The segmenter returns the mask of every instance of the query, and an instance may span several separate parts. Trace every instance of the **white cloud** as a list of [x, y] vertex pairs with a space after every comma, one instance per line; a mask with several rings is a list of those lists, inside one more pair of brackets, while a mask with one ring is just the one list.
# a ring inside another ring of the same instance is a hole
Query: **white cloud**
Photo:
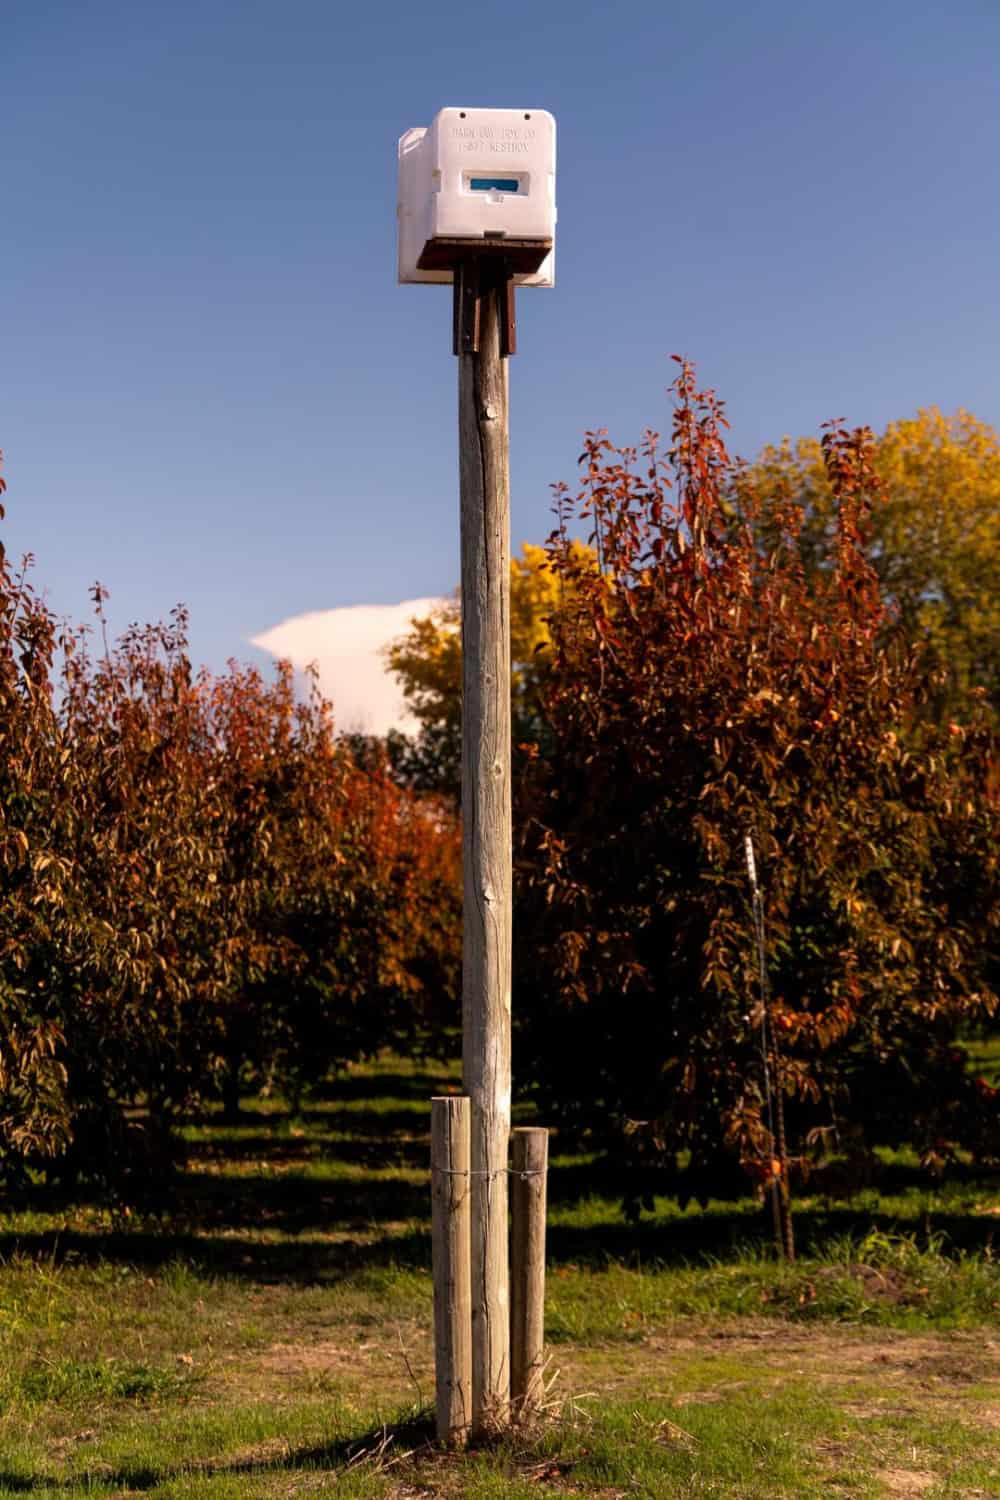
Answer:
[[391, 727], [412, 728], [399, 686], [387, 671], [380, 652], [386, 644], [404, 633], [413, 617], [426, 617], [442, 600], [424, 597], [391, 605], [365, 605], [310, 612], [292, 617], [253, 637], [250, 644], [287, 660], [299, 671], [316, 662], [322, 691], [333, 702], [335, 721], [341, 730], [383, 734]]

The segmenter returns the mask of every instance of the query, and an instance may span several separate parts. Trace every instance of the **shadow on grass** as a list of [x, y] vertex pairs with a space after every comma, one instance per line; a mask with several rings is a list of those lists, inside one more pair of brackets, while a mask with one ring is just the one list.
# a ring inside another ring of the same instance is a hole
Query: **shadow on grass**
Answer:
[[264, 1161], [301, 1167], [307, 1163], [317, 1165], [332, 1162], [374, 1170], [394, 1167], [426, 1171], [429, 1159], [429, 1138], [406, 1133], [390, 1134], [348, 1140], [314, 1134], [299, 1139], [261, 1134], [224, 1143], [213, 1140], [196, 1141], [186, 1144], [186, 1159], [197, 1167], [203, 1164], [211, 1170], [212, 1163], [259, 1163]]
[[396, 1101], [412, 1100], [416, 1103], [428, 1104], [430, 1097], [443, 1089], [458, 1088], [457, 1062], [440, 1064], [429, 1060], [412, 1072], [364, 1071], [332, 1078], [310, 1088], [310, 1098], [332, 1104], [371, 1101], [374, 1095]]
[[[56, 1264], [114, 1262], [153, 1270], [182, 1260], [201, 1273], [264, 1283], [331, 1284], [371, 1271], [391, 1268], [428, 1270], [430, 1266], [430, 1233], [420, 1226], [389, 1233], [374, 1222], [352, 1235], [339, 1223], [340, 1237], [333, 1241], [307, 1232], [287, 1240], [200, 1233], [197, 1228], [121, 1232], [38, 1231], [0, 1234], [0, 1259], [19, 1255]], [[756, 1243], [762, 1247], [770, 1243], [769, 1228], [762, 1214], [734, 1211], [645, 1220], [635, 1225], [619, 1220], [584, 1226], [550, 1225], [546, 1256], [553, 1271], [564, 1265], [602, 1269], [612, 1262], [652, 1269], [655, 1265], [677, 1267], [731, 1260]], [[796, 1233], [801, 1252], [819, 1251], [833, 1240], [849, 1234], [858, 1239], [874, 1230], [889, 1234], [899, 1231], [899, 1221], [889, 1214], [845, 1208], [802, 1210], [796, 1215]], [[985, 1251], [991, 1238], [988, 1222], [978, 1215], [937, 1213], [928, 1228], [945, 1236], [945, 1251]], [[912, 1225], [919, 1242], [923, 1236], [920, 1224]]]
[[214, 1173], [190, 1172], [185, 1179], [182, 1210], [193, 1224], [219, 1229], [259, 1228], [277, 1230], [288, 1235], [300, 1235], [309, 1231], [349, 1230], [426, 1218], [429, 1212], [429, 1183], [394, 1175], [343, 1178], [286, 1174], [251, 1177]]
[[413, 1419], [376, 1428], [360, 1436], [333, 1440], [326, 1444], [300, 1447], [271, 1457], [236, 1458], [230, 1461], [155, 1466], [122, 1464], [116, 1469], [84, 1470], [71, 1478], [37, 1477], [0, 1470], [0, 1494], [25, 1494], [41, 1491], [85, 1489], [93, 1494], [109, 1491], [144, 1492], [176, 1480], [195, 1477], [219, 1478], [303, 1471], [341, 1471], [351, 1468], [378, 1470], [387, 1461], [401, 1457], [446, 1456], [436, 1447], [434, 1423], [430, 1416], [420, 1415]]
[[[306, 1107], [300, 1110], [243, 1110], [236, 1121], [224, 1122], [219, 1113], [193, 1116], [187, 1122], [211, 1133], [187, 1143], [190, 1150], [214, 1144], [238, 1152], [248, 1140], [278, 1141], [287, 1138], [311, 1141], [328, 1139], [334, 1141], [343, 1134], [377, 1135], [384, 1136], [398, 1131], [409, 1132], [430, 1128], [430, 1093], [422, 1102], [423, 1106], [374, 1108], [369, 1110]], [[296, 1127], [309, 1127], [300, 1138], [292, 1133]], [[243, 1133], [249, 1129], [257, 1130], [256, 1138]]]
[[[99, 1225], [47, 1230], [33, 1224], [0, 1232], [0, 1255], [105, 1260], [155, 1267], [181, 1259], [214, 1274], [271, 1282], [330, 1283], [371, 1267], [429, 1267], [428, 1099], [455, 1076], [429, 1067], [419, 1072], [374, 1071], [340, 1078], [328, 1086], [329, 1106], [315, 1104], [294, 1118], [288, 1111], [247, 1110], [235, 1132], [214, 1113], [205, 1115], [205, 1134], [185, 1143], [189, 1166], [159, 1199], [152, 1198], [121, 1232]], [[770, 1225], [746, 1199], [629, 1224], [617, 1206], [627, 1190], [668, 1196], [681, 1180], [660, 1171], [634, 1171], [612, 1157], [572, 1152], [556, 1139], [560, 1161], [549, 1172], [549, 1263], [601, 1266], [609, 1260], [675, 1266], [730, 1259], [752, 1242], [770, 1243]], [[849, 1234], [859, 1238], [872, 1231], [944, 1234], [947, 1250], [985, 1250], [991, 1239], [990, 1219], [944, 1203], [928, 1220], [910, 1216], [902, 1223], [869, 1196], [857, 1203], [799, 1206], [795, 1216], [797, 1241], [804, 1252]], [[40, 1188], [12, 1206], [71, 1220], [73, 1209], [107, 1200], [56, 1188]], [[916, 1165], [892, 1160], [878, 1182], [879, 1193], [902, 1195], [935, 1187]], [[971, 1183], [989, 1193], [989, 1179], [959, 1166], [948, 1180], [958, 1188]], [[559, 1224], [560, 1211], [576, 1208], [581, 1224]]]

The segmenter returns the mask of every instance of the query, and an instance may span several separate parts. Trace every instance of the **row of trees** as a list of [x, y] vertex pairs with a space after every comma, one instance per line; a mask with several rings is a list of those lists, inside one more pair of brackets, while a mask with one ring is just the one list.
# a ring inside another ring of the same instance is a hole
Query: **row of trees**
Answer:
[[359, 758], [334, 732], [330, 707], [315, 691], [298, 702], [289, 668], [280, 667], [273, 681], [233, 664], [223, 676], [191, 673], [182, 611], [164, 625], [131, 629], [116, 645], [103, 637], [102, 591], [94, 590], [103, 642], [95, 655], [88, 631], [62, 629], [29, 584], [0, 554], [0, 1170], [10, 1179], [43, 1162], [60, 1175], [140, 1174], [170, 1158], [173, 1122], [198, 1098], [222, 1092], [231, 1110], [246, 1083], [278, 1085], [295, 1095], [336, 1065], [390, 1044], [411, 1048], [438, 1026], [457, 987], [460, 913], [458, 822], [450, 808], [400, 789], [381, 753]]
[[[1000, 443], [974, 419], [928, 413], [883, 435], [831, 425], [820, 442], [768, 450], [752, 468], [730, 461], [722, 405], [682, 365], [669, 451], [649, 432], [639, 449], [616, 449], [602, 432], [587, 435], [579, 493], [557, 492], [559, 524], [545, 549], [526, 549], [512, 576], [518, 861], [515, 954], [516, 1076], [534, 1090], [548, 1116], [666, 1170], [682, 1197], [773, 1174], [776, 1112], [784, 1104], [792, 1153], [803, 1171], [821, 1150], [915, 1141], [927, 1162], [942, 1167], [962, 1147], [991, 1160], [1000, 1156], [996, 1093], [967, 1074], [957, 1038], [996, 1017], [998, 904], [996, 523], [1000, 508]], [[416, 747], [396, 760], [419, 784], [454, 790], [459, 706], [457, 612], [447, 607], [393, 646], [389, 656], [421, 724]], [[764, 891], [764, 973], [762, 977], [744, 848], [751, 836]]]
[[[818, 444], [782, 444], [749, 467], [729, 460], [722, 404], [681, 364], [670, 444], [649, 432], [638, 449], [616, 449], [602, 432], [587, 435], [578, 493], [557, 489], [558, 523], [545, 548], [527, 547], [512, 566], [516, 859], [515, 966], [516, 1077], [552, 1118], [652, 1167], [684, 1197], [774, 1177], [775, 1115], [785, 1114], [790, 1153], [804, 1170], [819, 1148], [916, 1140], [928, 1162], [942, 1167], [961, 1150], [999, 1158], [997, 1094], [967, 1073], [958, 1039], [997, 1016], [998, 959], [996, 514], [1000, 513], [1000, 441], [972, 417], [928, 413], [881, 436], [832, 425]], [[461, 673], [457, 602], [414, 627], [388, 654], [418, 720], [418, 734], [381, 743], [340, 738], [316, 689], [302, 702], [285, 667], [271, 681], [235, 664], [222, 676], [191, 672], [182, 615], [108, 643], [97, 590], [98, 633], [61, 629], [21, 574], [0, 558], [0, 1164], [9, 1177], [40, 1163], [74, 1175], [168, 1156], [173, 1122], [195, 1099], [220, 1093], [231, 1110], [248, 1082], [299, 1094], [338, 1064], [386, 1046], [446, 1048], [459, 1014], [460, 890], [458, 807]], [[763, 931], [756, 926], [744, 856], [750, 836], [763, 889]]]

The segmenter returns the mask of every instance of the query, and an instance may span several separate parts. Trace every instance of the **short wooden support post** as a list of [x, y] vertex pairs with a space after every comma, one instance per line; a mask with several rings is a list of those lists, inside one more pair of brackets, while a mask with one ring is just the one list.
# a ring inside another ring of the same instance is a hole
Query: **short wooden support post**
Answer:
[[465, 1096], [434, 1097], [431, 1102], [432, 1233], [436, 1387], [436, 1422], [438, 1439], [451, 1446], [462, 1446], [467, 1441], [472, 1413], [471, 1261], [470, 1238], [470, 1100]]
[[517, 1128], [513, 1131], [512, 1212], [511, 1396], [514, 1416], [523, 1421], [540, 1408], [544, 1393], [543, 1368], [544, 1324], [546, 1188], [548, 1156], [548, 1130], [543, 1128]]

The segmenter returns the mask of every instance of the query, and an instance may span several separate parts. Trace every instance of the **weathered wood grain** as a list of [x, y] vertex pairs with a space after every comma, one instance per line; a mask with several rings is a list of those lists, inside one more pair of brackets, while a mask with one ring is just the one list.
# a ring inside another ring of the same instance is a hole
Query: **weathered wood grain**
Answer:
[[500, 349], [499, 290], [495, 282], [480, 295], [480, 351], [459, 356], [463, 690], [462, 797], [464, 844], [463, 999], [463, 1080], [472, 1108], [472, 1230], [473, 1429], [480, 1432], [501, 1429], [509, 1420], [508, 1190], [506, 1177], [510, 1123], [511, 925], [511, 852], [509, 578], [509, 455], [507, 366]]
[[431, 1102], [431, 1166], [436, 1394], [436, 1420], [438, 1439], [450, 1446], [463, 1446], [468, 1438], [472, 1417], [471, 1281], [470, 1228], [470, 1102], [463, 1096], [435, 1097]]
[[548, 1158], [548, 1129], [523, 1126], [513, 1131], [511, 1317], [511, 1400], [513, 1413], [520, 1421], [529, 1418], [539, 1407], [543, 1399], [546, 1187]]

